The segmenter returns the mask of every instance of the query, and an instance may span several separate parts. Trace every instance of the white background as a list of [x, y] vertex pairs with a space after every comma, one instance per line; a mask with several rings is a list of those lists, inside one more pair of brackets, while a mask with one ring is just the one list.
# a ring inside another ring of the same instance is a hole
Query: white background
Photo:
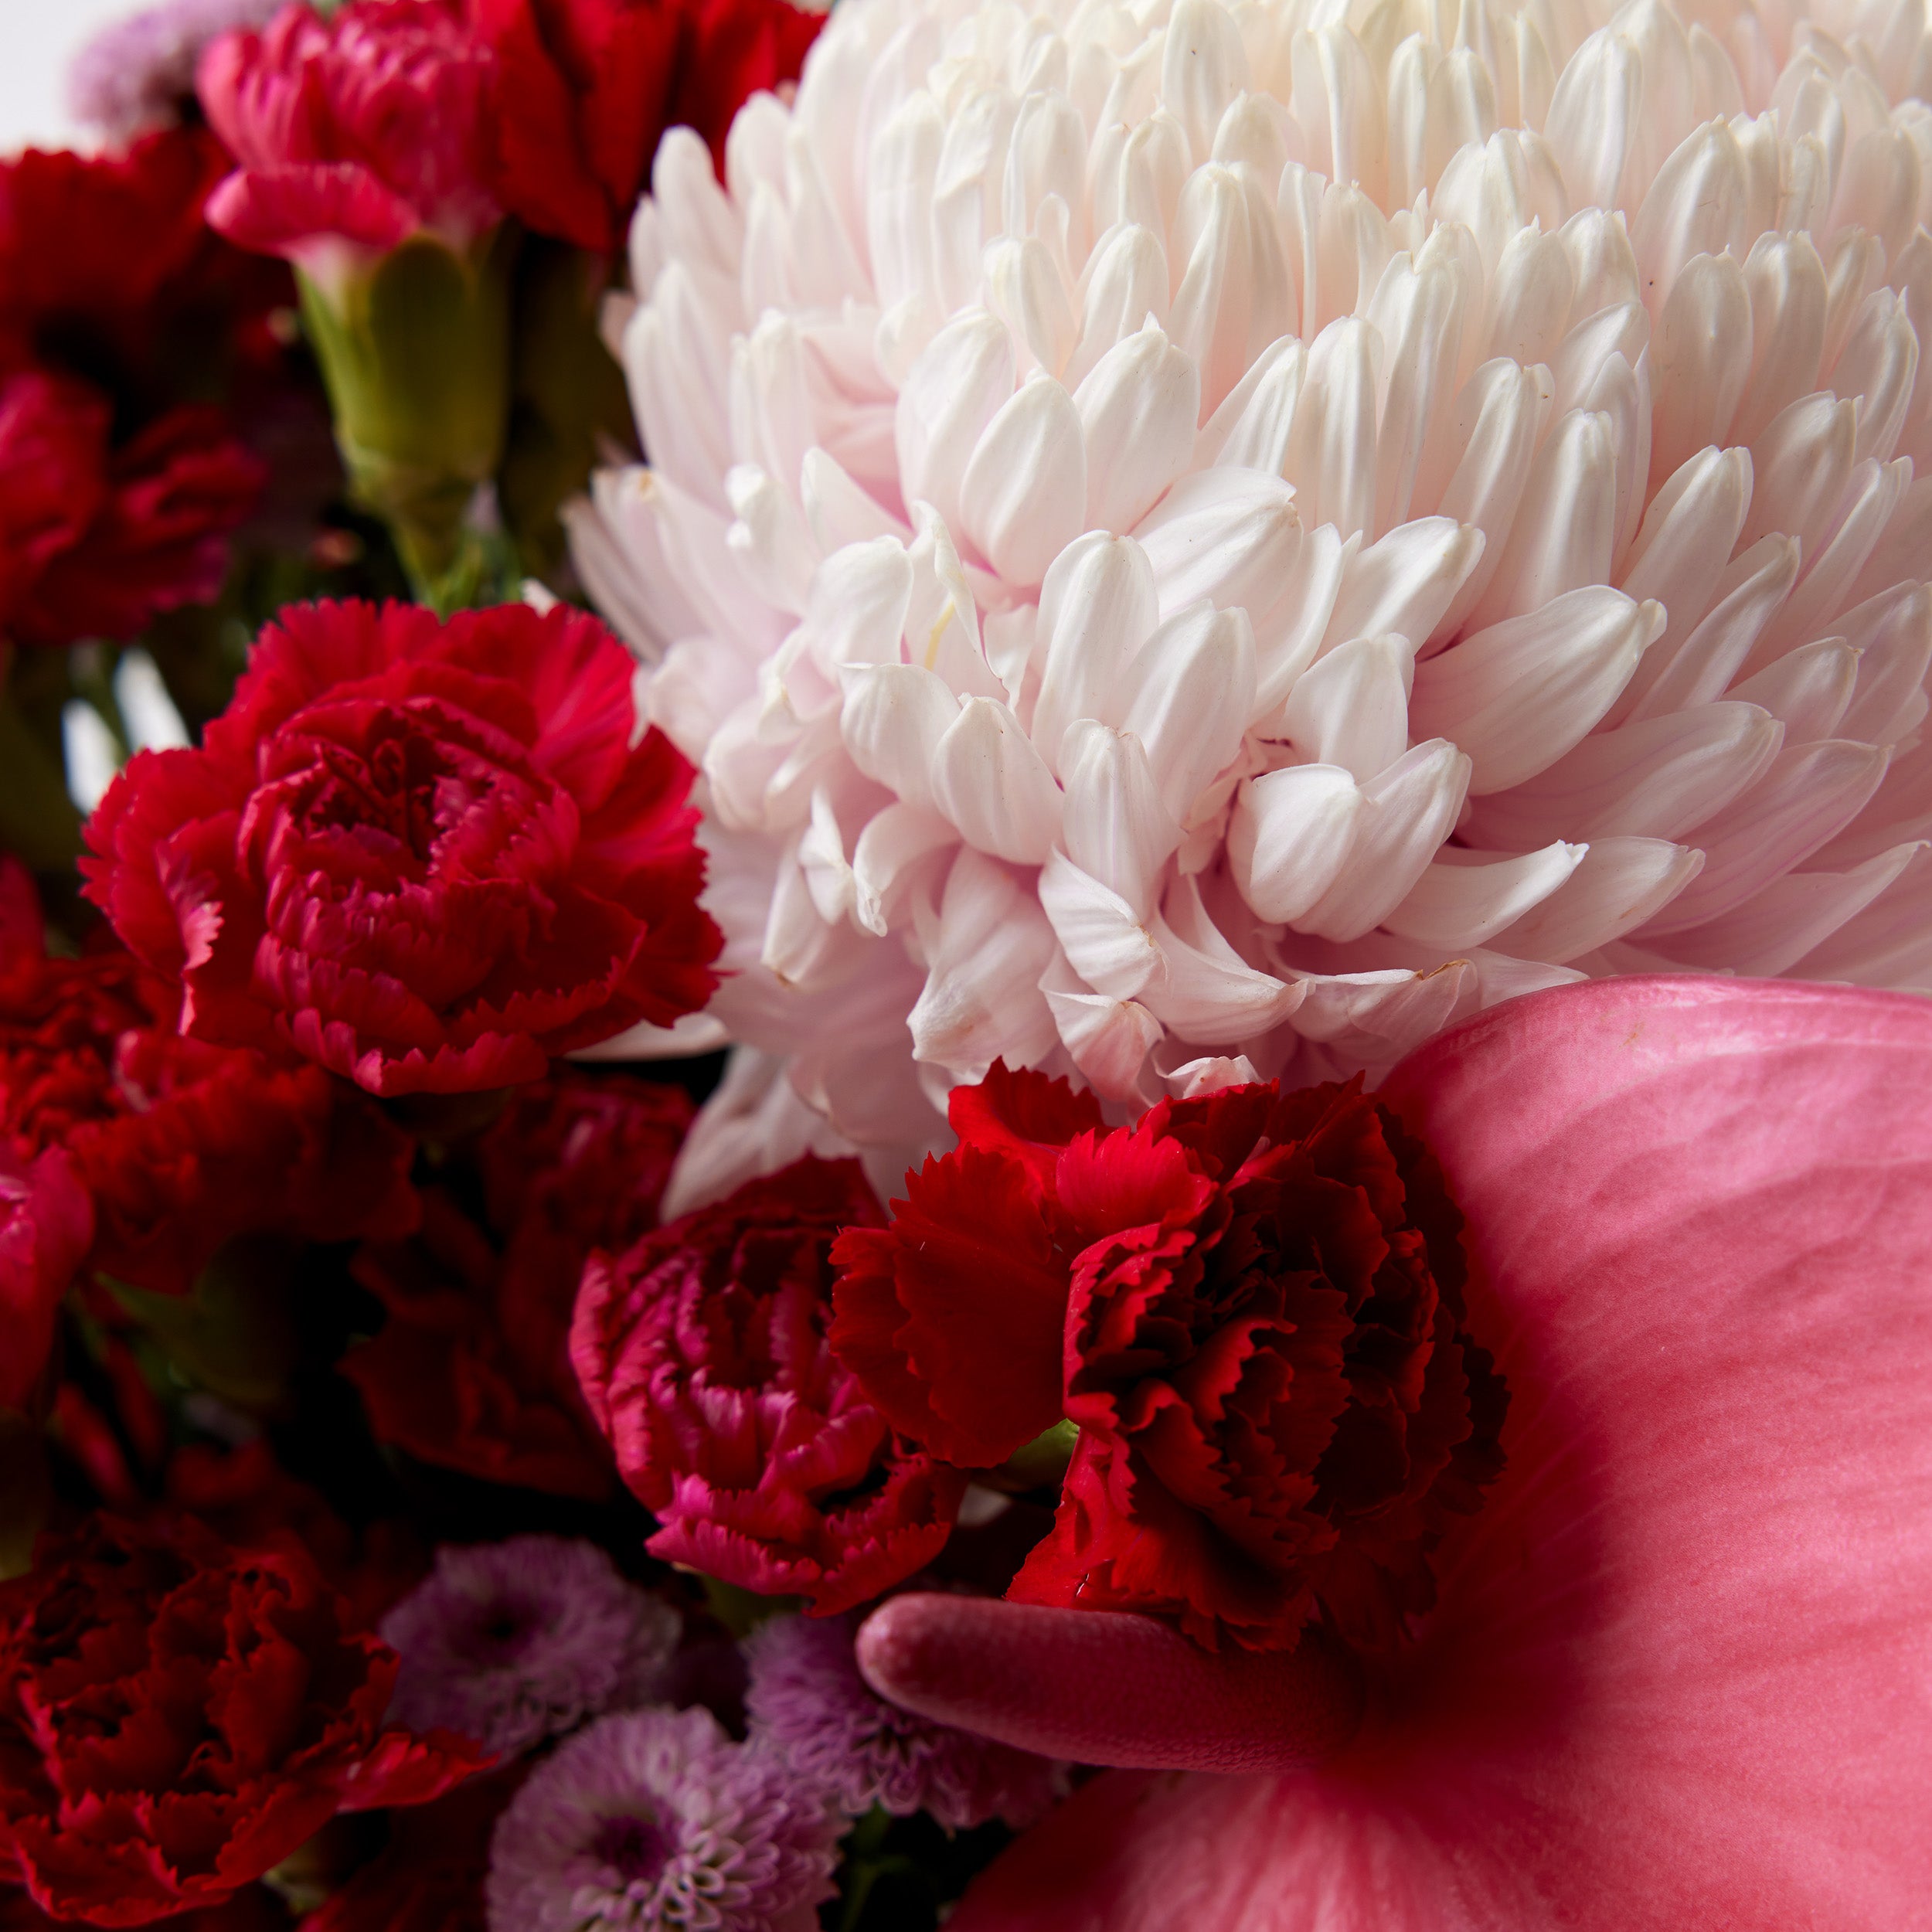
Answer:
[[26, 145], [72, 145], [76, 135], [66, 111], [65, 70], [70, 55], [100, 25], [143, 9], [143, 0], [0, 0], [0, 153], [11, 153]]

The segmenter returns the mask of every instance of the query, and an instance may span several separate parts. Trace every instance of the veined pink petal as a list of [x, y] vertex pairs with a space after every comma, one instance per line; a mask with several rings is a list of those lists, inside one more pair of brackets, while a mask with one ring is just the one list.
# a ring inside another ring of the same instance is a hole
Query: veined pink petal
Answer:
[[396, 247], [421, 224], [416, 211], [369, 170], [354, 163], [272, 165], [230, 174], [210, 195], [205, 213], [211, 226], [241, 247], [287, 257], [331, 243], [380, 253]]
[[[1273, 1778], [1108, 1777], [1089, 1787], [989, 1872], [952, 1922], [963, 1932], [1143, 1932], [1197, 1923], [1226, 1932], [1619, 1932], [1648, 1926], [1879, 1932], [1918, 1919], [1932, 1839], [1932, 1638], [1923, 1613], [1932, 1574], [1932, 1019], [1924, 1003], [1902, 995], [1761, 982], [1630, 979], [1573, 986], [1514, 1002], [1427, 1044], [1383, 1088], [1439, 1155], [1480, 1267], [1470, 1313], [1512, 1386], [1506, 1470], [1488, 1502], [1439, 1552], [1440, 1607], [1372, 1701], [1362, 1733], [1321, 1770]], [[995, 1732], [1026, 1723], [985, 1648], [947, 1655], [951, 1634], [913, 1601], [897, 1608], [879, 1645], [916, 1662], [919, 1702], [955, 1699]], [[1151, 1700], [1133, 1748], [1149, 1764], [1216, 1732]], [[1094, 1709], [1132, 1680], [1096, 1660]]]

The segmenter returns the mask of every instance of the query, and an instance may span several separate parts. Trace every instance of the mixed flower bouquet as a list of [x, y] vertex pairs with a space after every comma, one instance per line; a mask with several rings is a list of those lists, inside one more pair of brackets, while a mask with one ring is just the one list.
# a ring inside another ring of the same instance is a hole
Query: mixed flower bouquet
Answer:
[[165, 0], [90, 44], [72, 78], [93, 146], [0, 165], [0, 1926], [179, 1924], [186, 1932], [1488, 1932], [1932, 1927], [1932, 28], [1921, 0]]

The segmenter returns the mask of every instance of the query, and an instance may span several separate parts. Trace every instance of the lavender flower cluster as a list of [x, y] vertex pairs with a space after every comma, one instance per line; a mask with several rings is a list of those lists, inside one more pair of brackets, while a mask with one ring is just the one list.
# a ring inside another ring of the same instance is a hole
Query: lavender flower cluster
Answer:
[[859, 1672], [852, 1618], [774, 1615], [743, 1641], [744, 1736], [734, 1735], [698, 1698], [719, 1678], [670, 1603], [620, 1575], [607, 1553], [586, 1542], [532, 1534], [479, 1546], [445, 1546], [430, 1577], [389, 1613], [381, 1630], [402, 1659], [392, 1716], [417, 1731], [451, 1730], [474, 1739], [502, 1760], [531, 1762], [492, 1833], [485, 1896], [491, 1932], [810, 1932], [820, 1903], [833, 1895], [839, 1842], [852, 1821], [876, 1810], [899, 1818], [923, 1811], [950, 1832], [997, 1819], [1019, 1828], [1041, 1816], [1064, 1788], [1063, 1768], [1046, 1760], [910, 1715], [876, 1696]]
[[69, 108], [77, 121], [111, 141], [121, 141], [176, 122], [194, 99], [196, 66], [205, 46], [226, 31], [261, 27], [280, 9], [283, 0], [164, 0], [164, 3], [111, 22], [83, 46], [67, 72]]

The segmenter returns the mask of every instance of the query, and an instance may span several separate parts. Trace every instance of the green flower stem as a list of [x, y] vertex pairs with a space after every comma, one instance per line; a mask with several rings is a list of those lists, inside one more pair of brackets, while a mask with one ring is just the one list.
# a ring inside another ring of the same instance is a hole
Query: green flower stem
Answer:
[[734, 1638], [742, 1638], [767, 1618], [798, 1610], [801, 1600], [795, 1597], [764, 1596], [705, 1574], [700, 1577], [709, 1609]]
[[852, 1828], [844, 1843], [845, 1891], [842, 1910], [838, 1920], [838, 1932], [858, 1932], [871, 1893], [879, 1879], [891, 1870], [911, 1869], [908, 1859], [886, 1855], [884, 1849], [893, 1822], [891, 1815], [876, 1804]]
[[303, 319], [319, 359], [334, 413], [335, 437], [355, 498], [385, 520], [417, 595], [442, 610], [494, 589], [504, 573], [495, 544], [468, 522], [478, 487], [493, 479], [503, 455], [509, 403], [510, 273], [520, 236], [515, 224], [505, 222], [465, 255], [420, 234], [327, 293], [305, 275], [298, 276]]

